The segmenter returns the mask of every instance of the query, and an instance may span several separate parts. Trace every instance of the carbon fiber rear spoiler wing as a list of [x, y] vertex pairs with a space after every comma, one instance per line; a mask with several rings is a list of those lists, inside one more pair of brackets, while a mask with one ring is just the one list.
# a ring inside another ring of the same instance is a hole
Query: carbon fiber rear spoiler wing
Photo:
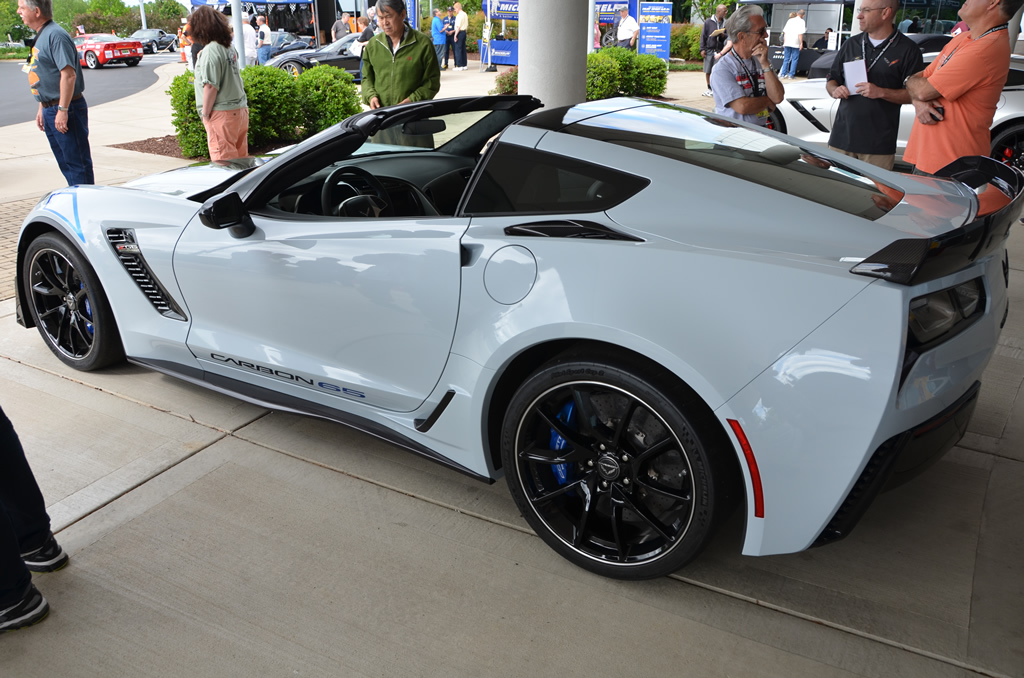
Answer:
[[984, 156], [969, 156], [953, 162], [937, 172], [935, 176], [953, 179], [964, 185], [977, 195], [982, 190], [992, 190], [1004, 195], [1009, 202], [993, 212], [979, 217], [957, 229], [933, 238], [914, 238], [897, 240], [849, 269], [855, 274], [879, 278], [902, 285], [913, 285], [936, 279], [963, 269], [979, 258], [995, 250], [1008, 237], [1011, 226], [1020, 219], [1024, 204], [1024, 172]]

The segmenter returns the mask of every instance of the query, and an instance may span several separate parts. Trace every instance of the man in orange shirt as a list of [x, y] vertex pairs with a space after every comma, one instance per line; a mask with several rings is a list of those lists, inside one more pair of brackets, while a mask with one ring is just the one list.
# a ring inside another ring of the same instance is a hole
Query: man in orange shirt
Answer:
[[961, 157], [973, 155], [987, 156], [990, 152], [990, 127], [1009, 69], [1010, 51], [1007, 24], [1021, 6], [1024, 0], [965, 0], [958, 14], [972, 29], [954, 37], [931, 64], [923, 71], [907, 78], [905, 85], [917, 113], [904, 157], [905, 161], [914, 165], [919, 173], [934, 173]]

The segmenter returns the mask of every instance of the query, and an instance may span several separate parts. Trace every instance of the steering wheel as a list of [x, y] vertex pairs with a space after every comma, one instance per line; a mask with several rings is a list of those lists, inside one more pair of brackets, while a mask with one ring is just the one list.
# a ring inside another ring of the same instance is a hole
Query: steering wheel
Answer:
[[[379, 216], [390, 216], [392, 211], [390, 203], [390, 197], [380, 180], [366, 170], [356, 166], [343, 166], [332, 171], [324, 183], [321, 192], [321, 206], [323, 215], [339, 215], [339, 209], [353, 197], [335, 206], [333, 199], [333, 194], [335, 186], [342, 183], [341, 178], [347, 176], [354, 176], [363, 179], [374, 192], [377, 199], [378, 212]], [[356, 198], [363, 197], [358, 189]], [[362, 212], [350, 216], [363, 216]]]

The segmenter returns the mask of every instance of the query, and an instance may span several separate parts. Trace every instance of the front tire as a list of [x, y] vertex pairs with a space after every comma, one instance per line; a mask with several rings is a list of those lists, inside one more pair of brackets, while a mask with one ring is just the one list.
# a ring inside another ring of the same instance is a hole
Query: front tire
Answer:
[[49, 233], [40, 236], [31, 243], [26, 251], [23, 283], [27, 293], [30, 312], [44, 341], [57, 358], [67, 365], [81, 371], [96, 370], [124, 359], [123, 347], [109, 303], [93, 270], [76, 249], [60, 236]]
[[618, 579], [647, 579], [671, 574], [696, 557], [706, 545], [728, 509], [732, 480], [728, 458], [734, 451], [726, 444], [712, 450], [722, 439], [721, 429], [689, 389], [662, 373], [632, 362], [607, 359], [587, 361], [567, 357], [551, 362], [524, 381], [510, 402], [501, 432], [502, 461], [510, 491], [525, 519], [545, 542], [569, 561], [594, 573]]
[[304, 70], [302, 65], [294, 62], [287, 62], [284, 64], [282, 64], [281, 69], [294, 77], [298, 77]]
[[90, 69], [94, 70], [100, 67], [101, 65], [95, 53], [88, 51], [85, 55], [86, 66]]

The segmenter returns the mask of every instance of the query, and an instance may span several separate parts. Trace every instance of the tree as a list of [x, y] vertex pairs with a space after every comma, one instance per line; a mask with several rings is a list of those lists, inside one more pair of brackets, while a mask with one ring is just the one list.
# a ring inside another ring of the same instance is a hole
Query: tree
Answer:
[[72, 35], [76, 34], [76, 17], [89, 11], [91, 5], [85, 0], [62, 0], [53, 4], [54, 21], [60, 25]]
[[121, 0], [90, 0], [87, 4], [87, 11], [90, 13], [109, 16], [126, 16], [130, 11], [129, 7]]
[[9, 34], [11, 40], [15, 41], [19, 41], [26, 37], [31, 33], [22, 22], [20, 17], [17, 13], [17, 0], [0, 0], [0, 41], [6, 41]]

